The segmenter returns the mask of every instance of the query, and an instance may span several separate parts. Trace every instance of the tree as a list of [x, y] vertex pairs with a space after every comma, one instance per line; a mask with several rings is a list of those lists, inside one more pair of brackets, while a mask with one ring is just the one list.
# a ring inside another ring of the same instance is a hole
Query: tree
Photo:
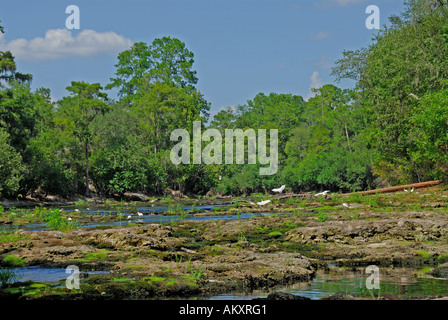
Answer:
[[193, 88], [197, 82], [196, 71], [192, 70], [194, 54], [186, 48], [185, 43], [176, 38], [164, 37], [163, 38], [154, 40], [150, 48], [151, 69], [149, 70], [148, 77], [155, 82], [163, 82], [173, 84], [182, 88], [189, 87]]
[[143, 88], [135, 100], [135, 103], [131, 109], [131, 113], [135, 114], [140, 120], [140, 124], [143, 130], [145, 139], [147, 143], [153, 146], [153, 153], [155, 157], [160, 149], [166, 149], [171, 143], [169, 138], [172, 131], [178, 128], [185, 128], [191, 132], [193, 121], [201, 121], [207, 118], [210, 105], [199, 92], [195, 90], [191, 91], [168, 83], [156, 83], [149, 85], [149, 89]]
[[448, 88], [437, 92], [428, 94], [421, 98], [419, 105], [419, 112], [414, 114], [412, 121], [414, 125], [412, 132], [413, 139], [415, 146], [411, 152], [413, 161], [423, 165], [425, 169], [422, 178], [437, 179], [442, 178], [446, 179], [448, 172], [448, 168], [447, 164], [448, 158], [448, 124], [447, 120], [448, 108]]
[[[412, 161], [412, 151], [415, 147], [413, 138], [410, 134], [413, 127], [412, 119], [419, 107], [419, 99], [430, 92], [435, 92], [447, 87], [448, 67], [448, 27], [448, 15], [446, 1], [424, 0], [410, 0], [405, 3], [407, 9], [400, 17], [396, 16], [391, 18], [392, 25], [381, 30], [368, 48], [355, 52], [344, 53], [344, 58], [338, 61], [332, 73], [339, 78], [351, 78], [357, 80], [357, 87], [359, 95], [358, 101], [362, 104], [364, 109], [374, 114], [369, 130], [365, 131], [381, 154], [381, 158], [376, 167], [376, 171], [382, 174], [386, 181], [396, 183], [406, 183], [412, 181], [418, 181], [423, 175], [424, 169], [417, 163]], [[386, 178], [391, 172], [390, 179]]]
[[9, 135], [4, 128], [0, 127], [0, 148], [1, 152], [0, 161], [0, 196], [11, 196], [16, 194], [20, 187], [20, 182], [23, 178], [24, 168], [20, 154], [10, 145]]
[[197, 83], [196, 72], [192, 68], [194, 61], [194, 54], [186, 48], [185, 43], [176, 38], [165, 37], [154, 40], [150, 46], [142, 42], [135, 43], [131, 48], [122, 52], [118, 56], [118, 63], [114, 66], [116, 67], [115, 78], [110, 78], [111, 82], [106, 87], [106, 89], [119, 88], [118, 94], [120, 98], [130, 105], [133, 101], [133, 97], [144, 87], [149, 90], [149, 84], [160, 83], [160, 82], [185, 88], [194, 89], [194, 85]]
[[116, 87], [119, 89], [118, 96], [128, 102], [130, 99], [142, 85], [144, 79], [143, 75], [149, 70], [151, 65], [150, 52], [148, 46], [142, 42], [137, 42], [129, 49], [118, 54], [118, 62], [115, 66], [116, 70], [115, 74], [117, 78], [110, 78], [111, 82], [104, 88], [109, 89]]
[[[16, 65], [14, 61], [14, 57], [10, 51], [5, 51], [7, 52], [0, 51], [0, 79], [6, 80], [8, 82], [14, 80], [23, 83], [29, 83], [32, 79], [31, 74], [23, 74], [19, 72], [16, 72]], [[4, 34], [4, 27], [0, 25], [0, 32]]]
[[85, 180], [86, 186], [85, 193], [86, 197], [90, 195], [89, 186], [89, 150], [93, 137], [91, 125], [94, 120], [99, 114], [103, 114], [109, 110], [109, 106], [106, 104], [107, 96], [105, 93], [101, 92], [102, 88], [99, 83], [90, 84], [85, 82], [80, 82], [72, 81], [70, 86], [66, 88], [70, 93], [70, 97], [65, 97], [59, 102], [58, 115], [56, 122], [77, 138], [84, 151], [85, 159]]

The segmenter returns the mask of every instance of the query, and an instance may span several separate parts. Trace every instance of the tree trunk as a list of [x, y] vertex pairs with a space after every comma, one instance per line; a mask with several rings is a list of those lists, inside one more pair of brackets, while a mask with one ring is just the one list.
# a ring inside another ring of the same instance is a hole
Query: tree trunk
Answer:
[[345, 130], [347, 141], [348, 147], [350, 152], [352, 152], [352, 150], [350, 144], [348, 131], [346, 123], [345, 125]]
[[90, 196], [89, 183], [89, 163], [88, 150], [88, 146], [87, 142], [85, 146], [86, 166], [86, 187], [85, 196]]

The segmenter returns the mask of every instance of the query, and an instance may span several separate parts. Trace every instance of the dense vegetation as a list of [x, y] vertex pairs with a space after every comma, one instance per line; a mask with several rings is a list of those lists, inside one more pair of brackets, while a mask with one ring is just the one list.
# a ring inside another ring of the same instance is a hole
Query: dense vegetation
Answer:
[[[149, 194], [162, 194], [168, 188], [191, 194], [204, 194], [210, 191], [234, 194], [267, 191], [284, 183], [295, 192], [325, 188], [338, 191], [360, 190], [382, 186], [444, 178], [447, 169], [448, 139], [448, 5], [445, 1], [425, 0], [406, 1], [406, 10], [399, 16], [391, 16], [389, 26], [382, 29], [367, 48], [345, 52], [332, 71], [336, 80], [347, 78], [356, 80], [356, 88], [348, 90], [329, 84], [315, 90], [315, 95], [307, 101], [294, 94], [262, 93], [234, 109], [228, 107], [209, 119], [210, 104], [195, 86], [198, 80], [193, 67], [194, 55], [180, 40], [168, 37], [156, 39], [150, 44], [139, 42], [119, 54], [114, 76], [104, 88], [99, 83], [72, 82], [67, 88], [67, 96], [56, 102], [51, 102], [49, 89], [30, 90], [31, 75], [18, 72], [11, 52], [0, 52], [0, 196], [6, 198], [22, 197], [35, 192], [67, 196], [79, 193], [88, 195], [91, 189], [100, 195], [122, 194], [127, 191], [137, 191]], [[173, 129], [183, 128], [191, 132], [193, 121], [200, 120], [204, 127], [215, 128], [224, 133], [225, 129], [279, 129], [279, 169], [276, 175], [259, 176], [259, 164], [241, 165], [172, 164], [169, 152], [175, 143], [169, 139]], [[119, 93], [116, 101], [107, 95], [107, 90], [117, 88]]]

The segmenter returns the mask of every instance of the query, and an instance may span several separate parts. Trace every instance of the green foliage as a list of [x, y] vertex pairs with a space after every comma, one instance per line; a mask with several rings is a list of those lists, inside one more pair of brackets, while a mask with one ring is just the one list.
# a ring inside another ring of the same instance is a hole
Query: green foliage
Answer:
[[66, 231], [74, 229], [78, 226], [77, 225], [76, 221], [63, 217], [58, 209], [53, 209], [43, 214], [43, 219], [46, 223], [47, 226], [52, 230]]
[[13, 270], [9, 268], [3, 268], [1, 269], [0, 270], [0, 287], [2, 287], [13, 282], [17, 277], [17, 273]]
[[328, 221], [330, 217], [330, 215], [327, 211], [319, 210], [318, 214], [316, 215], [317, 221], [322, 222]]
[[10, 267], [16, 267], [23, 266], [25, 261], [25, 259], [17, 257], [17, 256], [10, 254], [6, 256], [5, 256], [3, 260], [3, 265]]
[[[390, 184], [397, 184], [434, 178], [439, 173], [431, 168], [433, 161], [431, 157], [435, 155], [434, 144], [427, 139], [431, 134], [427, 135], [424, 131], [430, 128], [423, 123], [431, 116], [441, 112], [439, 104], [431, 115], [428, 103], [432, 98], [437, 105], [439, 97], [433, 94], [447, 87], [446, 78], [448, 74], [448, 37], [447, 8], [436, 1], [412, 0], [405, 3], [405, 10], [402, 15], [390, 17], [391, 26], [381, 30], [368, 48], [350, 52], [344, 52], [344, 58], [337, 61], [333, 73], [338, 79], [349, 78], [357, 80], [359, 95], [358, 101], [372, 117], [370, 122], [363, 134], [371, 145], [376, 149], [380, 156], [375, 162], [375, 173], [381, 176], [383, 183]], [[421, 102], [426, 105], [421, 111]], [[425, 148], [424, 139], [428, 142]], [[423, 134], [423, 139], [417, 138]], [[425, 152], [427, 146], [429, 153]]]
[[20, 182], [23, 178], [24, 167], [22, 163], [22, 158], [18, 152], [9, 144], [9, 135], [4, 129], [0, 127], [0, 147], [2, 154], [0, 158], [0, 195], [11, 196], [16, 194], [20, 187]]
[[416, 147], [411, 154], [413, 161], [424, 166], [427, 177], [434, 179], [440, 179], [447, 170], [446, 164], [448, 159], [448, 124], [446, 118], [448, 111], [448, 89], [444, 89], [437, 92], [425, 95], [421, 100], [420, 105], [419, 112], [415, 113], [412, 121], [414, 125], [413, 132], [414, 140]]
[[[156, 38], [151, 44], [138, 42], [118, 55], [114, 77], [105, 89], [118, 88], [119, 102], [109, 101], [100, 84], [74, 80], [68, 88], [68, 95], [56, 103], [51, 102], [49, 90], [43, 88], [32, 91], [27, 83], [31, 76], [18, 73], [12, 52], [0, 52], [0, 77], [6, 85], [0, 87], [0, 197], [15, 197], [36, 192], [69, 196], [84, 189], [87, 196], [91, 181], [98, 195], [122, 195], [128, 191], [162, 195], [168, 188], [187, 193], [204, 195], [208, 192], [239, 195], [255, 193], [270, 194], [272, 189], [284, 184], [294, 192], [322, 190], [345, 192], [376, 188], [385, 185], [444, 178], [447, 172], [448, 128], [446, 118], [448, 99], [448, 9], [439, 0], [410, 0], [405, 2], [405, 10], [400, 16], [391, 16], [389, 26], [381, 29], [367, 48], [343, 51], [332, 72], [336, 80], [351, 79], [356, 81], [356, 89], [350, 90], [327, 84], [313, 90], [313, 96], [306, 101], [296, 94], [260, 93], [244, 104], [219, 111], [207, 125], [211, 105], [195, 87], [198, 80], [194, 66], [194, 55], [181, 40], [169, 37]], [[169, 138], [173, 129], [184, 128], [191, 134], [193, 121], [202, 121], [202, 129], [217, 128], [225, 139], [225, 129], [279, 129], [279, 166], [276, 176], [259, 176], [260, 163], [242, 165], [232, 164], [220, 165], [172, 164], [169, 153], [175, 142]], [[53, 228], [65, 228], [61, 217], [48, 215]]]

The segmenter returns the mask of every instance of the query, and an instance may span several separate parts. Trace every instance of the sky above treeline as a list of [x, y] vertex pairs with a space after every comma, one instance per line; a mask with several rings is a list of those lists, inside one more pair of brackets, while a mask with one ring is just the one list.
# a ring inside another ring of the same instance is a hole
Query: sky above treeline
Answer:
[[[168, 36], [180, 39], [195, 56], [193, 69], [197, 71], [198, 82], [197, 87], [211, 104], [213, 114], [222, 108], [244, 104], [258, 93], [289, 93], [308, 98], [311, 93], [310, 88], [332, 83], [344, 88], [354, 86], [351, 81], [336, 83], [330, 73], [335, 61], [342, 57], [342, 50], [354, 50], [369, 46], [376, 31], [366, 28], [366, 8], [370, 5], [376, 5], [380, 10], [381, 27], [388, 23], [388, 17], [403, 10], [403, 0], [279, 0], [168, 0], [162, 1], [140, 0], [112, 1], [98, 0], [92, 1], [76, 0], [66, 1], [56, 0], [42, 1], [13, 1], [3, 1], [0, 7], [0, 19], [6, 33], [0, 36], [0, 51], [11, 50], [15, 57], [19, 72], [33, 74], [32, 88], [44, 87], [51, 89], [51, 96], [56, 100], [68, 94], [65, 88], [73, 81], [98, 82], [104, 87], [114, 75], [118, 53], [131, 47], [133, 43], [142, 41], [150, 44], [156, 38]], [[71, 15], [65, 11], [68, 5], [76, 5], [80, 12], [80, 30], [70, 30], [66, 29], [66, 19]], [[109, 91], [110, 98], [116, 98], [116, 92]]]

